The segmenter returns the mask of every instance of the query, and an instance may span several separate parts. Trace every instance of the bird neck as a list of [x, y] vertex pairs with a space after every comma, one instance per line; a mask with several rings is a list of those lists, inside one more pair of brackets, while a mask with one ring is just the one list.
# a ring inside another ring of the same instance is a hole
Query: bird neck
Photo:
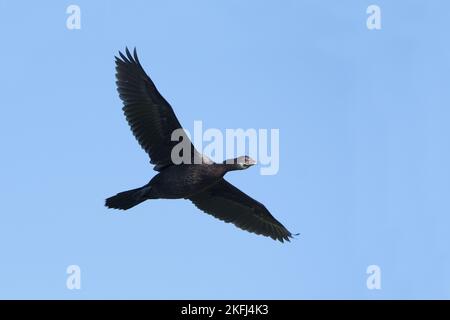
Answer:
[[226, 163], [226, 161], [222, 162], [224, 163], [218, 164], [224, 171], [224, 173], [231, 171], [242, 170], [242, 168], [239, 164], [235, 163]]

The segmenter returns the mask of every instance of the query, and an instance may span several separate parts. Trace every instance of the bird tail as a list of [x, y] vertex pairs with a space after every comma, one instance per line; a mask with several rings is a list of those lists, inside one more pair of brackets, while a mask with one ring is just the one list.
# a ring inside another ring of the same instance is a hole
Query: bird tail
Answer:
[[111, 208], [125, 210], [129, 209], [135, 206], [148, 199], [145, 195], [145, 186], [140, 188], [134, 189], [122, 192], [114, 196], [107, 198], [105, 202], [105, 207]]

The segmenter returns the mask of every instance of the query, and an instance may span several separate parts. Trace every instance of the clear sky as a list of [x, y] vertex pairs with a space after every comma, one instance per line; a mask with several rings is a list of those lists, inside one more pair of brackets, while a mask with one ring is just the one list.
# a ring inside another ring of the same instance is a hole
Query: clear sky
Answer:
[[[1, 76], [0, 159], [0, 298], [148, 298], [152, 299], [189, 298], [272, 298], [276, 299], [319, 298], [450, 298], [450, 87], [449, 1], [237, 1], [0, 1]], [[274, 176], [261, 176], [258, 167], [228, 174], [228, 180], [264, 204], [289, 230], [302, 234], [288, 245], [248, 233], [203, 214], [188, 201], [149, 200], [126, 213], [105, 209], [104, 199], [118, 192], [143, 185], [154, 175], [145, 153], [139, 147], [125, 122], [115, 84], [114, 55], [126, 46], [137, 47], [140, 60], [185, 127], [191, 130], [196, 119], [209, 128], [278, 128], [280, 132], [280, 171]], [[81, 30], [66, 29], [66, 9], [71, 3], [81, 7]], [[81, 270], [81, 290], [69, 290], [66, 286], [66, 267], [77, 264]], [[366, 9], [371, 3], [381, 7], [381, 30], [368, 30]], [[366, 285], [368, 265], [378, 265], [381, 271], [381, 290], [369, 290]]]

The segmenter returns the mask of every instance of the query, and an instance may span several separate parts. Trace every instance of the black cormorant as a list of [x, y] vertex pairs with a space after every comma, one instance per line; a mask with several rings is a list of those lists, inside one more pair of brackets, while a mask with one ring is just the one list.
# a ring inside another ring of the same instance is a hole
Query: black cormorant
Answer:
[[[135, 48], [132, 55], [126, 47], [126, 55], [119, 52], [120, 58], [116, 56], [116, 82], [118, 91], [124, 105], [123, 111], [134, 135], [143, 149], [149, 154], [151, 164], [155, 165], [154, 170], [160, 172], [151, 179], [149, 183], [142, 187], [120, 193], [107, 199], [105, 205], [110, 208], [127, 210], [148, 199], [189, 199], [201, 210], [221, 220], [232, 223], [243, 230], [270, 237], [275, 240], [283, 241], [292, 238], [292, 234], [279, 222], [273, 217], [263, 204], [253, 199], [225, 180], [224, 175], [229, 171], [246, 169], [255, 164], [254, 160], [247, 156], [240, 156], [231, 162], [216, 163], [197, 151], [189, 140], [184, 140], [189, 142], [191, 150], [191, 160], [189, 164], [173, 164], [171, 157], [172, 148], [180, 141], [171, 141], [172, 131], [182, 128], [180, 124], [168, 102], [161, 95], [150, 78], [143, 69], [138, 59]], [[183, 133], [181, 139], [190, 139]]]

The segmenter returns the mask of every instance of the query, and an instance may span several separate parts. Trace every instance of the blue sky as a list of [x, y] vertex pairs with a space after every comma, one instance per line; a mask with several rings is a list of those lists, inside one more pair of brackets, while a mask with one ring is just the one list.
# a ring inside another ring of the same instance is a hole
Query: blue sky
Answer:
[[[450, 298], [450, 168], [450, 90], [450, 46], [448, 41], [449, 1], [190, 1], [60, 1], [30, 2], [1, 0], [0, 5], [1, 66], [1, 97], [0, 137], [1, 147], [0, 298], [54, 298], [223, 299], [406, 298]], [[154, 175], [145, 153], [138, 147], [123, 117], [114, 79], [114, 55], [126, 46], [137, 48], [142, 63], [187, 129], [191, 130], [195, 119], [212, 128], [280, 128], [280, 170], [276, 176], [261, 176], [257, 168], [227, 174], [229, 181], [262, 202], [289, 229], [302, 235], [287, 245], [247, 233], [200, 212], [189, 201], [148, 201], [125, 213], [105, 209], [103, 199], [118, 192], [143, 185]], [[81, 30], [66, 29], [66, 7], [73, 3], [81, 7]], [[382, 30], [368, 30], [366, 8], [373, 3], [381, 7]], [[75, 264], [81, 267], [81, 290], [66, 289], [66, 267]], [[366, 267], [375, 264], [381, 268], [381, 290], [368, 290]]]

